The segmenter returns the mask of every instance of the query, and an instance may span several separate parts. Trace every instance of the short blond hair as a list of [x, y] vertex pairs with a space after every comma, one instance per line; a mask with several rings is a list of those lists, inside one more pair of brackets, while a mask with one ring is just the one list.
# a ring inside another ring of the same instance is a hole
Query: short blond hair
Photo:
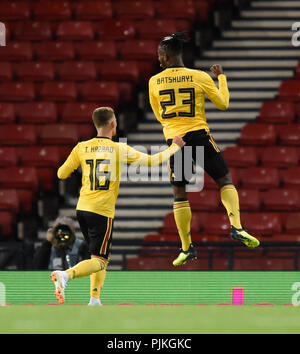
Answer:
[[108, 125], [108, 124], [112, 119], [115, 116], [114, 111], [111, 107], [99, 107], [94, 110], [92, 116], [93, 121], [96, 128], [102, 128]]

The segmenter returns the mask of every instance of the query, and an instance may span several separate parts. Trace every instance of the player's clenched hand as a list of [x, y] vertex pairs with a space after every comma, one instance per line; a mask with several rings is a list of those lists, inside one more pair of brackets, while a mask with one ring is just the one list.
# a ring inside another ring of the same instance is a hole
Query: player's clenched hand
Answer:
[[213, 65], [212, 65], [210, 69], [211, 72], [217, 77], [219, 76], [217, 75], [223, 74], [223, 70], [221, 65], [217, 64]]
[[185, 145], [185, 143], [181, 137], [180, 136], [176, 136], [174, 137], [172, 142], [176, 144], [181, 148]]

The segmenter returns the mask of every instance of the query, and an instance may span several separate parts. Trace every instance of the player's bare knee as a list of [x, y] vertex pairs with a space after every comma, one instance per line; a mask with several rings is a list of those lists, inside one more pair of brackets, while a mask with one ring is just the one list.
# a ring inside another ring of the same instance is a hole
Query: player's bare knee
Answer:
[[92, 255], [91, 258], [96, 259], [99, 263], [99, 264], [100, 269], [98, 270], [103, 270], [107, 268], [108, 264], [108, 260], [103, 257], [94, 255]]
[[187, 199], [187, 193], [185, 187], [186, 186], [173, 186], [173, 190], [174, 198], [175, 201], [179, 199]]
[[224, 187], [222, 186], [233, 184], [231, 174], [228, 172], [225, 176], [215, 180], [215, 181], [220, 189], [221, 188]]

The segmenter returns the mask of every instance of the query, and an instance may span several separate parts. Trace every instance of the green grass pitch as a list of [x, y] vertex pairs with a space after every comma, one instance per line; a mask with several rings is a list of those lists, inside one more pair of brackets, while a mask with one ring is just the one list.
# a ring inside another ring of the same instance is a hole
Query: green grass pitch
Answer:
[[300, 333], [300, 307], [276, 305], [270, 306], [259, 306], [251, 305], [237, 306], [205, 305], [201, 306], [193, 305], [183, 305], [179, 306], [173, 305], [137, 305], [129, 306], [107, 305], [100, 307], [89, 307], [85, 305], [60, 305], [56, 306], [38, 305], [14, 305], [0, 307], [0, 333], [45, 334], [87, 333], [98, 334], [201, 334], [209, 333], [214, 334], [218, 333], [227, 334], [239, 333], [252, 334], [273, 333], [291, 334]]

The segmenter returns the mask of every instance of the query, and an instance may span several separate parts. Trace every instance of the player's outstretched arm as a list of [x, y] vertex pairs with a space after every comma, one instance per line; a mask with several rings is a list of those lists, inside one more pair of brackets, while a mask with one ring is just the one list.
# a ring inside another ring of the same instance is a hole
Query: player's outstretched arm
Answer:
[[179, 136], [175, 136], [172, 142], [172, 145], [163, 151], [156, 154], [152, 155], [145, 154], [138, 151], [129, 146], [128, 145], [127, 156], [127, 163], [130, 164], [134, 164], [150, 166], [157, 166], [163, 163], [168, 160], [168, 159], [185, 145], [185, 143], [181, 137]]
[[76, 145], [70, 154], [67, 159], [62, 166], [58, 169], [57, 174], [58, 178], [61, 179], [65, 179], [69, 177], [71, 173], [79, 167], [80, 163], [77, 150], [78, 149], [78, 145]]
[[221, 110], [226, 110], [229, 105], [229, 92], [227, 84], [227, 79], [223, 72], [222, 65], [217, 64], [210, 68], [211, 72], [218, 78], [219, 86], [218, 89], [211, 77], [203, 71], [202, 73], [201, 82], [201, 86], [210, 101], [214, 103], [217, 108]]

